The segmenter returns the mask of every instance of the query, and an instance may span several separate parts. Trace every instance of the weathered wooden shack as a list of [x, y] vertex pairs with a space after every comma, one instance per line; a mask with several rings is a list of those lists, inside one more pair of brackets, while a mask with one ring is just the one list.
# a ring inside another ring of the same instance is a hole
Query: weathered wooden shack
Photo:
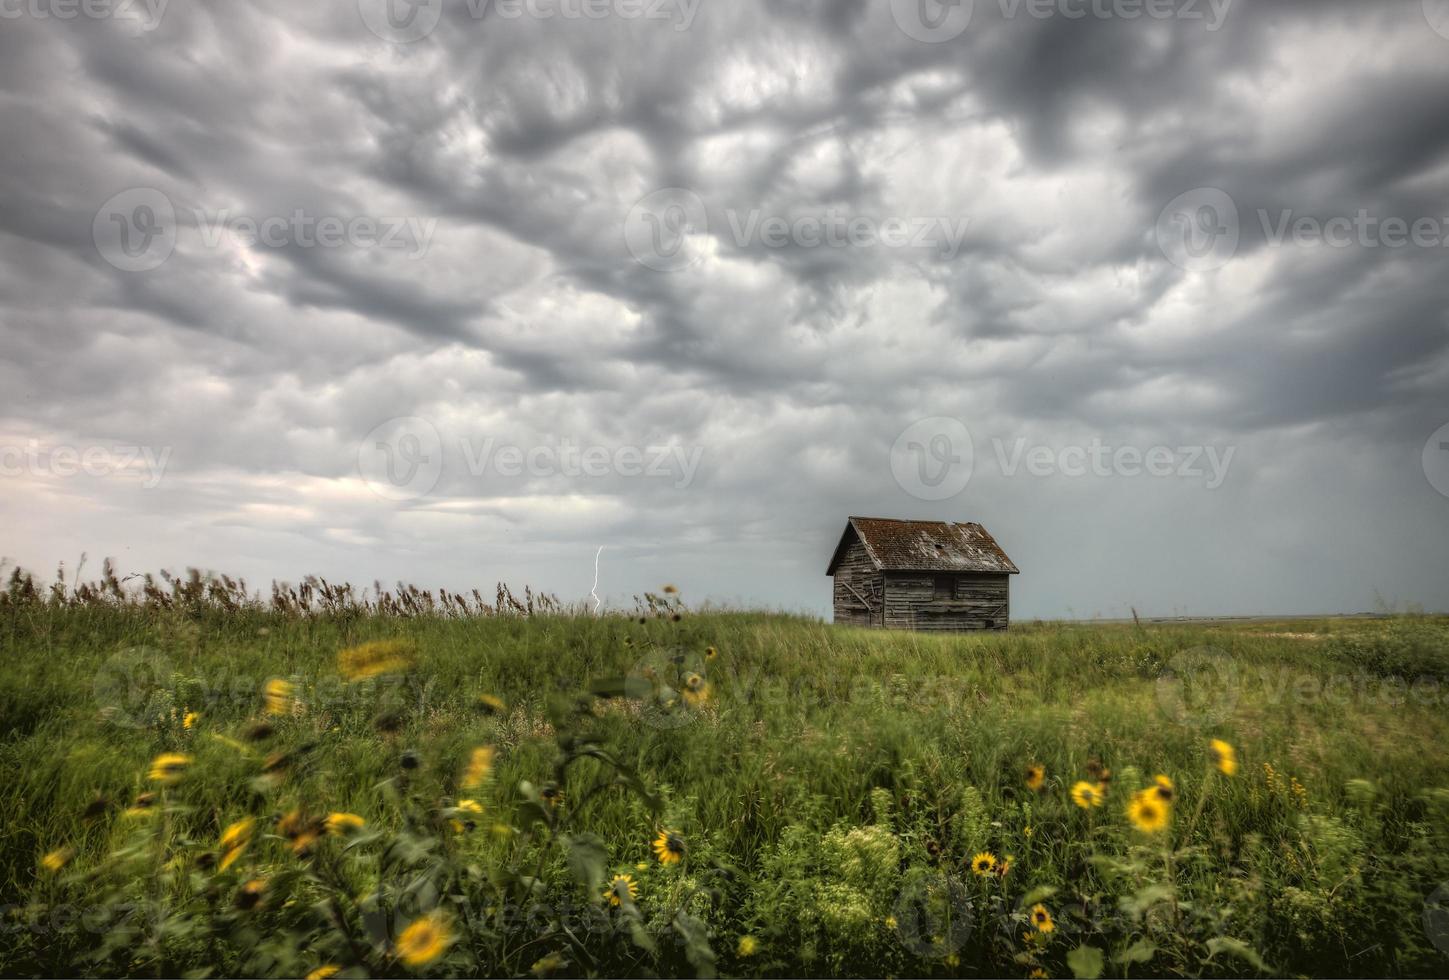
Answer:
[[1010, 621], [1009, 576], [1020, 572], [992, 537], [980, 524], [850, 517], [826, 571], [833, 579], [833, 606], [835, 623], [874, 627], [930, 631], [1007, 630]]

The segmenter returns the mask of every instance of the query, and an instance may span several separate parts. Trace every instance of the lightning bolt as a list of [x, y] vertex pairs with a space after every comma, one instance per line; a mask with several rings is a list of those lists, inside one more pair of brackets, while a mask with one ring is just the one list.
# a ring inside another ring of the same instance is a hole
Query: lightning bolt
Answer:
[[594, 610], [593, 610], [596, 615], [602, 602], [596, 592], [598, 584], [599, 570], [599, 560], [603, 550], [603, 546], [599, 546], [595, 556], [594, 573], [594, 579], [590, 594], [595, 603]]

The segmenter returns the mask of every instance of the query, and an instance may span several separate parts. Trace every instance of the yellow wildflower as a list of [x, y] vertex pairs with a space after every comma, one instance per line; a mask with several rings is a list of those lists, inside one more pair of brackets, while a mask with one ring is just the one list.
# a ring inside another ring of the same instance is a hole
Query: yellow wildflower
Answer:
[[280, 678], [271, 678], [264, 687], [264, 699], [266, 712], [270, 715], [284, 715], [291, 711], [294, 699], [295, 687], [290, 681]]
[[359, 815], [347, 812], [331, 812], [325, 820], [325, 827], [327, 832], [336, 836], [345, 836], [362, 829], [365, 825], [365, 819]]
[[350, 682], [373, 678], [384, 674], [402, 672], [410, 668], [413, 662], [413, 649], [410, 643], [396, 640], [380, 640], [365, 643], [342, 650], [338, 654], [338, 669]]
[[614, 875], [604, 895], [612, 906], [620, 906], [626, 894], [631, 902], [637, 897], [637, 890], [633, 876], [628, 874]]
[[653, 843], [653, 849], [660, 863], [666, 865], [681, 861], [686, 852], [686, 846], [682, 836], [670, 830], [661, 830]]
[[219, 840], [220, 853], [219, 870], [226, 870], [239, 858], [249, 845], [255, 825], [255, 818], [247, 817], [233, 823], [224, 829]]
[[73, 848], [66, 846], [51, 851], [43, 856], [40, 861], [40, 866], [45, 870], [52, 873], [58, 872], [74, 855]]
[[1209, 749], [1212, 762], [1224, 775], [1231, 776], [1235, 775], [1238, 766], [1234, 746], [1220, 739], [1213, 739], [1210, 743]]
[[1079, 781], [1071, 788], [1071, 798], [1076, 805], [1084, 809], [1101, 806], [1105, 797], [1105, 787], [1100, 783], [1091, 783], [1084, 781]]
[[427, 965], [442, 956], [454, 940], [449, 923], [441, 913], [433, 912], [411, 922], [399, 936], [396, 944], [399, 957], [406, 966], [414, 968]]
[[149, 779], [154, 782], [159, 782], [165, 784], [173, 784], [179, 781], [185, 774], [192, 761], [192, 756], [180, 753], [162, 753], [153, 760], [149, 773]]
[[1032, 764], [1027, 767], [1025, 782], [1028, 789], [1034, 791], [1040, 791], [1044, 785], [1045, 775], [1045, 766], [1038, 764]]
[[496, 751], [493, 746], [480, 746], [473, 749], [461, 781], [464, 788], [473, 789], [481, 786], [491, 773], [493, 767]]

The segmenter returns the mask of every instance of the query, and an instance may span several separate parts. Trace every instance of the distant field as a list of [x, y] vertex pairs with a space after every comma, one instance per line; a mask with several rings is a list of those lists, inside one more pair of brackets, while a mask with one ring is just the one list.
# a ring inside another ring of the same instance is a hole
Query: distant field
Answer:
[[[301, 976], [335, 966], [339, 975], [1033, 975], [1439, 975], [1449, 966], [1449, 921], [1435, 892], [1449, 877], [1449, 620], [1423, 617], [1174, 624], [1027, 624], [1003, 634], [951, 637], [857, 631], [775, 614], [694, 614], [670, 596], [649, 597], [638, 616], [484, 610], [445, 616], [442, 606], [260, 608], [199, 589], [126, 604], [100, 593], [75, 601], [13, 589], [0, 600], [0, 822], [0, 974]], [[1214, 738], [1233, 746], [1235, 767], [1208, 750]]]

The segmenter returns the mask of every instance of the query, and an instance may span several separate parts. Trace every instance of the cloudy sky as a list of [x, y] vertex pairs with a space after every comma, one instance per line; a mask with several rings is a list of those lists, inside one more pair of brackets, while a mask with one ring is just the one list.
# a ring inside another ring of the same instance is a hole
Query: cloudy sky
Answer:
[[848, 514], [981, 521], [1023, 570], [1013, 583], [1016, 617], [1322, 612], [1449, 603], [1449, 3], [1208, 0], [645, 0], [257, 0], [3, 0], [0, 34], [0, 555], [37, 570], [112, 555], [122, 573], [193, 566], [245, 575], [254, 586], [304, 576], [450, 587], [530, 584], [575, 600], [597, 591], [615, 604], [671, 581], [689, 598], [829, 613], [825, 564]]

